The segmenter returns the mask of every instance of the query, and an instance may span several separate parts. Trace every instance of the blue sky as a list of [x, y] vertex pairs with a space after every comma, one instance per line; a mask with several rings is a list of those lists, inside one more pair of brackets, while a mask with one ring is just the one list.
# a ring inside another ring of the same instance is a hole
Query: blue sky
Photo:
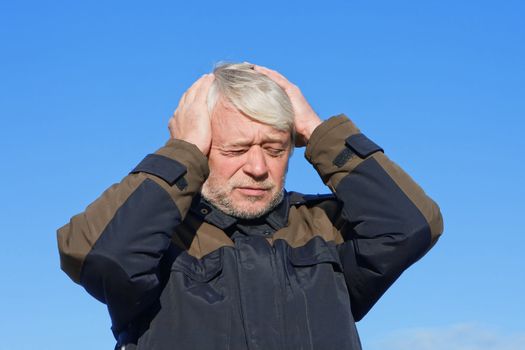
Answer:
[[[162, 146], [168, 137], [167, 122], [185, 89], [220, 60], [253, 62], [278, 70], [299, 86], [322, 119], [345, 112], [364, 133], [385, 149], [385, 153], [403, 168], [439, 203], [444, 216], [445, 234], [432, 251], [407, 271], [358, 326], [365, 349], [471, 349], [512, 350], [525, 341], [525, 302], [524, 216], [525, 142], [525, 4], [521, 1], [440, 1], [198, 2], [193, 5], [183, 2], [94, 1], [0, 2], [0, 145], [3, 157], [0, 164], [2, 241], [0, 248], [0, 321], [2, 337], [0, 349], [110, 349], [115, 345], [104, 305], [98, 303], [60, 271], [55, 231], [112, 184], [119, 181], [147, 154]], [[311, 193], [328, 192], [298, 149], [291, 160], [287, 189]]]

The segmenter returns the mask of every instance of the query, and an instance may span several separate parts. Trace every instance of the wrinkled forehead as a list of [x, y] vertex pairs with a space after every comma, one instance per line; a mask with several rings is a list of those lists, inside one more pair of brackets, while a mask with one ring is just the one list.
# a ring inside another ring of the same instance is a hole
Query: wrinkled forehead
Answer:
[[212, 133], [212, 140], [225, 144], [242, 144], [265, 143], [279, 143], [284, 146], [288, 146], [291, 140], [291, 136], [289, 132], [278, 129], [270, 125], [262, 123], [253, 119], [238, 109], [229, 102], [221, 100], [216, 104], [211, 117]]

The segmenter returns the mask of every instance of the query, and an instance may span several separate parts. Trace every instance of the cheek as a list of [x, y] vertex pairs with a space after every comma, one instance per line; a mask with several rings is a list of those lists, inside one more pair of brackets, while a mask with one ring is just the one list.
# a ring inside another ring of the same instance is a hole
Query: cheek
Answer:
[[270, 163], [270, 166], [272, 177], [276, 182], [281, 181], [285, 175], [287, 171], [287, 161], [284, 161], [277, 159]]
[[239, 159], [226, 157], [215, 157], [209, 160], [210, 176], [217, 179], [223, 179], [227, 180], [234, 176], [235, 172], [236, 174], [242, 166], [242, 162], [239, 161]]

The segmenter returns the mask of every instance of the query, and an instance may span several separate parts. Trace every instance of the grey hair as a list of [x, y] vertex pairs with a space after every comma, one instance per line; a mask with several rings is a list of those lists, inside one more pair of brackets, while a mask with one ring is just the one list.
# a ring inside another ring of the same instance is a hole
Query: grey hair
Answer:
[[230, 102], [239, 110], [251, 118], [257, 121], [274, 127], [279, 130], [290, 132], [293, 139], [294, 133], [294, 114], [292, 105], [287, 94], [280, 86], [267, 76], [254, 70], [252, 64], [246, 63], [220, 63], [214, 67], [213, 71], [215, 79], [210, 87], [207, 99], [208, 109], [210, 116], [220, 96]]

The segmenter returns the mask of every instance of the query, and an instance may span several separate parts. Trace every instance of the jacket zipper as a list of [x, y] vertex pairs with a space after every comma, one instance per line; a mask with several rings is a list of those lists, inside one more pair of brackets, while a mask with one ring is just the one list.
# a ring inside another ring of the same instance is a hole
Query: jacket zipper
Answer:
[[239, 264], [240, 258], [239, 256], [237, 247], [235, 247], [236, 262], [235, 264], [237, 285], [238, 295], [238, 305], [240, 313], [242, 328], [243, 326], [243, 331], [246, 347], [246, 349], [250, 349], [249, 341], [248, 341], [245, 321], [244, 312], [243, 308], [242, 301], [240, 278], [241, 278], [239, 268]]
[[266, 239], [270, 253], [271, 264], [272, 264], [273, 275], [277, 277], [275, 280], [275, 287], [274, 298], [276, 306], [277, 317], [279, 324], [279, 341], [281, 349], [286, 349], [285, 339], [283, 335], [284, 325], [284, 317], [283, 306], [281, 300], [284, 295], [283, 284], [283, 279], [282, 270], [278, 266], [278, 261], [275, 246], [270, 241]]

